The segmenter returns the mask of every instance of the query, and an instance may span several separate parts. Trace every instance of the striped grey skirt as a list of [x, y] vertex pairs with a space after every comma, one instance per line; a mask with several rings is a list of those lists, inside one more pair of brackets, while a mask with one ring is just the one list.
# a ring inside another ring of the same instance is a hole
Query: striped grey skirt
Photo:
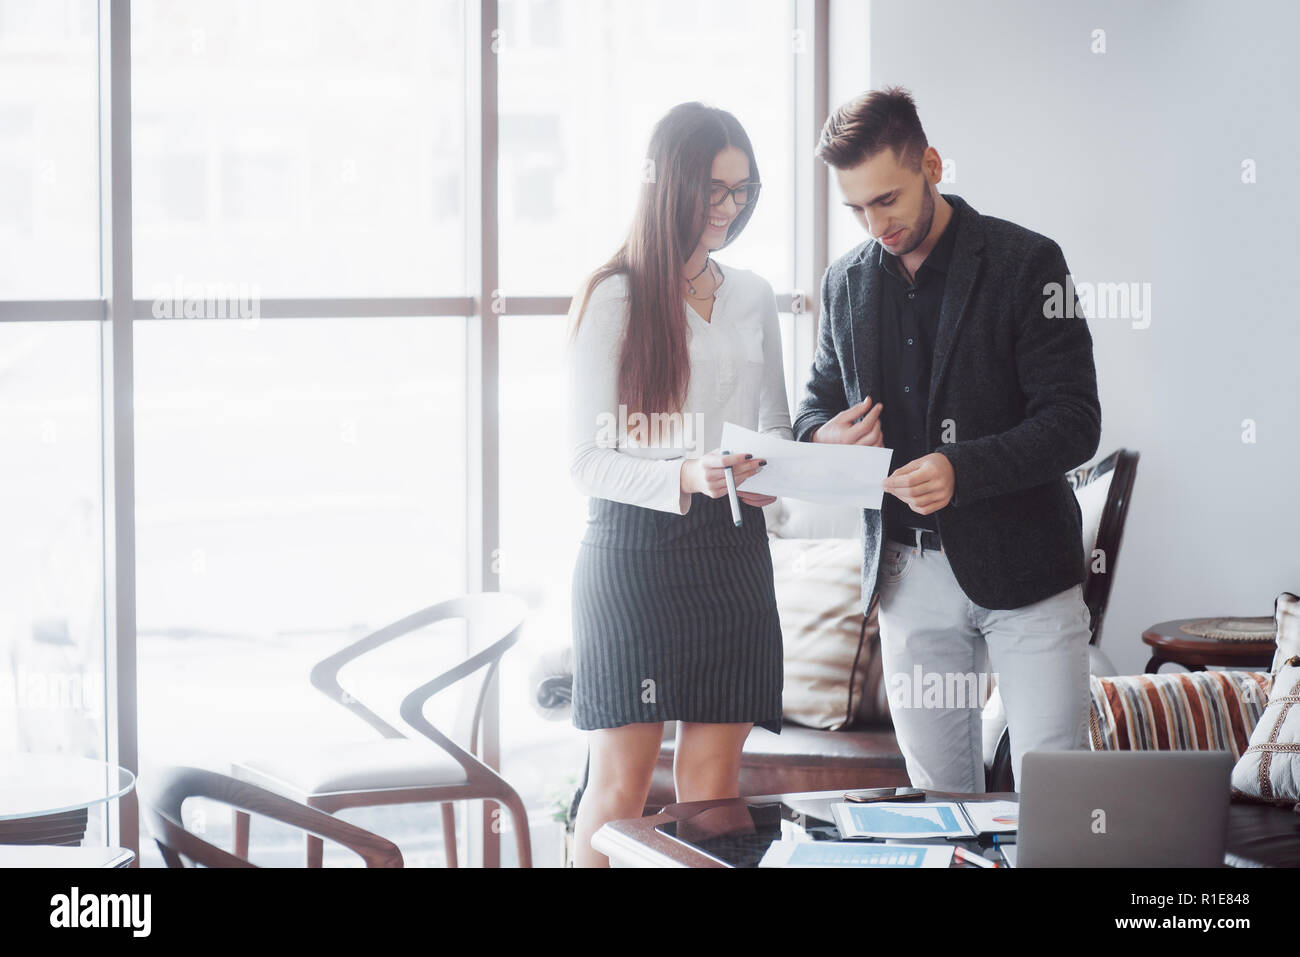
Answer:
[[751, 722], [779, 734], [782, 726], [782, 639], [773, 584], [773, 570], [762, 509], [742, 503], [743, 528], [733, 526], [728, 499], [695, 493], [686, 516], [590, 497], [588, 525], [578, 553], [573, 580], [573, 725], [586, 730], [671, 720], [713, 723]]

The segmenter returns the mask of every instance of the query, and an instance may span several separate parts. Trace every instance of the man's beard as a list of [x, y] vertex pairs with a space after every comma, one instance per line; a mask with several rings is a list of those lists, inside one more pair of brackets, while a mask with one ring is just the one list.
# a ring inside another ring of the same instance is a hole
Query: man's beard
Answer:
[[902, 256], [915, 250], [924, 242], [932, 227], [935, 209], [935, 205], [931, 190], [927, 184], [923, 198], [923, 205], [914, 230], [911, 231], [914, 238], [909, 245], [892, 253], [896, 256]]

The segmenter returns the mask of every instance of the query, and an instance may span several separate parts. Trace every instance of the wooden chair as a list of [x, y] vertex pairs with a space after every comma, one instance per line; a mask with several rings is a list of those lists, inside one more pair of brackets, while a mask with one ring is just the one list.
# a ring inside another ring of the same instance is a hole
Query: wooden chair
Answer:
[[[1084, 541], [1094, 544], [1084, 552], [1088, 555], [1084, 586], [1084, 600], [1090, 612], [1091, 644], [1099, 647], [1102, 623], [1114, 580], [1114, 573], [1130, 502], [1140, 452], [1120, 448], [1095, 465], [1083, 467], [1067, 474], [1066, 478], [1080, 500], [1082, 512]], [[1105, 560], [1104, 571], [1094, 572], [1092, 556], [1099, 552]], [[1091, 503], [1102, 497], [1095, 493], [1104, 489], [1104, 497], [1099, 512]]]
[[[1113, 673], [1106, 657], [1099, 650], [1102, 623], [1107, 608], [1140, 453], [1132, 450], [1119, 449], [1097, 463], [1068, 472], [1066, 477], [1080, 503], [1086, 561], [1083, 596], [1090, 613], [1090, 661], [1100, 660]], [[992, 758], [986, 767], [986, 791], [1010, 791], [1015, 788], [1011, 758], [1009, 728], [1003, 725]], [[1104, 563], [1094, 570], [1093, 555], [1099, 555]]]
[[368, 867], [402, 868], [403, 862], [399, 848], [384, 838], [337, 818], [257, 786], [208, 770], [190, 767], [165, 767], [138, 782], [142, 811], [148, 828], [169, 868], [186, 867], [183, 858], [188, 858], [195, 866], [218, 867], [256, 867], [247, 860], [247, 850], [233, 854], [210, 843], [184, 827], [182, 820], [182, 804], [186, 798], [201, 797], [242, 809], [240, 813], [256, 813], [298, 828], [320, 840], [329, 839], [345, 846], [360, 856]]
[[[424, 609], [363, 638], [319, 662], [311, 671], [312, 685], [376, 730], [381, 737], [359, 744], [298, 746], [267, 758], [233, 763], [232, 775], [329, 813], [351, 807], [417, 803], [440, 803], [448, 867], [457, 866], [454, 800], [491, 800], [507, 808], [512, 818], [520, 867], [531, 867], [531, 846], [526, 810], [517, 793], [497, 772], [480, 760], [480, 726], [486, 692], [505, 651], [515, 644], [527, 610], [520, 598], [500, 593], [478, 593], [454, 598]], [[392, 640], [435, 623], [463, 618], [469, 641], [469, 656], [451, 669], [414, 689], [400, 703], [399, 712], [411, 734], [404, 734], [342, 688], [337, 677], [345, 664]], [[467, 688], [453, 734], [444, 734], [423, 717], [423, 706], [436, 694], [477, 673], [482, 675], [477, 688]], [[236, 854], [248, 854], [249, 816], [237, 809], [234, 818]], [[320, 867], [324, 847], [318, 836], [307, 835], [307, 866]]]

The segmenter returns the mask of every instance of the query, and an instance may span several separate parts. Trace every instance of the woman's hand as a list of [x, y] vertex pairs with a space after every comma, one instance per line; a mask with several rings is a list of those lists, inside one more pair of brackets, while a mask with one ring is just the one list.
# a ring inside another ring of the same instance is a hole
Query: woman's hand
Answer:
[[682, 492], [688, 494], [702, 492], [712, 498], [718, 498], [728, 494], [724, 469], [728, 466], [732, 466], [733, 477], [738, 490], [738, 496], [751, 504], [769, 504], [774, 498], [754, 493], [741, 493], [738, 488], [744, 480], [755, 474], [767, 462], [744, 453], [732, 453], [723, 457], [719, 448], [701, 457], [685, 460], [681, 470], [680, 487]]

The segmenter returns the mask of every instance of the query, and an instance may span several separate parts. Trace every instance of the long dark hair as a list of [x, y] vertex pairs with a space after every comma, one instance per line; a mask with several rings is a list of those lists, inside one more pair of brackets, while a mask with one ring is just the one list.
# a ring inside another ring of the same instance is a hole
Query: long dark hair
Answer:
[[[571, 333], [575, 335], [593, 289], [603, 280], [620, 272], [627, 275], [629, 318], [619, 361], [618, 400], [632, 412], [679, 412], [686, 398], [690, 372], [685, 308], [682, 293], [686, 262], [701, 240], [708, 215], [712, 164], [717, 154], [732, 145], [746, 154], [750, 169], [749, 182], [761, 181], [750, 139], [732, 113], [694, 101], [676, 105], [654, 126], [648, 146], [642, 189], [629, 235], [615, 254], [585, 280]], [[729, 245], [741, 232], [754, 212], [756, 200], [741, 207], [730, 226], [723, 246]]]

